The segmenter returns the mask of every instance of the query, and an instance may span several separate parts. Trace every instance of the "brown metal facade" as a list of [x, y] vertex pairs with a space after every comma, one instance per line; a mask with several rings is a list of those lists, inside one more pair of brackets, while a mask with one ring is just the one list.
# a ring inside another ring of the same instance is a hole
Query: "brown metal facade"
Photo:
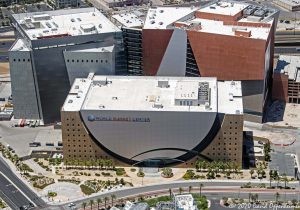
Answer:
[[169, 42], [173, 32], [173, 30], [148, 29], [144, 29], [142, 33], [142, 37], [143, 37], [142, 41], [143, 55], [143, 67], [144, 75], [148, 76], [152, 76], [156, 75], [157, 72], [164, 55]]

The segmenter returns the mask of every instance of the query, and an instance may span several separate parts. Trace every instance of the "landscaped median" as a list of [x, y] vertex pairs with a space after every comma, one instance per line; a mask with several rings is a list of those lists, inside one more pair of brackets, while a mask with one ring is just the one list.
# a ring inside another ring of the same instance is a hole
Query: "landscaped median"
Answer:
[[220, 200], [220, 205], [224, 207], [227, 207], [231, 209], [276, 209], [289, 208], [294, 209], [294, 208], [299, 206], [300, 202], [296, 199], [285, 199], [286, 198], [281, 199], [282, 195], [284, 195], [279, 192], [275, 192], [274, 195], [274, 199], [272, 200], [267, 200], [261, 199], [259, 198], [259, 194], [249, 192], [248, 197], [247, 199], [240, 198], [224, 197]]

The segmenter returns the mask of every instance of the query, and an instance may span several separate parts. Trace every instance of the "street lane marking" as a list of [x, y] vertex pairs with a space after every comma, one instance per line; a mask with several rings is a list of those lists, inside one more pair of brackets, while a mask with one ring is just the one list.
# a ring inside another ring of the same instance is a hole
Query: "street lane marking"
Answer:
[[23, 196], [27, 198], [27, 200], [31, 202], [36, 206], [37, 206], [35, 202], [34, 202], [22, 191], [9, 179], [6, 175], [1, 172], [0, 173], [6, 180], [7, 178], [7, 182], [8, 180], [15, 188], [19, 190], [19, 191]]
[[10, 201], [10, 205], [11, 204], [16, 207], [17, 210], [19, 208], [7, 195], [6, 196], [4, 192], [0, 190], [0, 191], [4, 197], [8, 199]]

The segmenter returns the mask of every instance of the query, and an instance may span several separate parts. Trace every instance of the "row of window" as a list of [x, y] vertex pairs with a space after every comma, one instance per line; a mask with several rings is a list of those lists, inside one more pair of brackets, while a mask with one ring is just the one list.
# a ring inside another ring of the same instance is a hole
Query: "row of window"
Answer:
[[18, 61], [19, 62], [27, 62], [25, 61], [30, 62], [30, 59], [13, 59], [14, 62]]
[[95, 158], [95, 156], [91, 155], [87, 156], [89, 155], [81, 155], [83, 156], [79, 155], [68, 155], [69, 158], [73, 157], [74, 158], [78, 158], [79, 157], [80, 158], [82, 157], [89, 158], [87, 157], [91, 158]]
[[[72, 145], [74, 149], [75, 147], [77, 147], [75, 146], [77, 145]], [[87, 145], [83, 145], [83, 147], [88, 147]], [[78, 146], [77, 144], [78, 147], [81, 147], [81, 144], [79, 144]], [[92, 146], [91, 144], [89, 147], [91, 148]], [[69, 145], [67, 146], [70, 147], [72, 146], [70, 145]]]
[[[94, 151], [90, 150], [91, 151], [83, 150], [82, 150], [82, 152], [86, 152], [84, 153], [89, 152], [90, 153]], [[81, 152], [81, 150], [76, 151], [78, 150], [74, 150], [74, 152]], [[67, 150], [70, 152], [71, 152], [71, 150]], [[96, 152], [96, 151], [95, 150], [95, 152]]]
[[[227, 144], [230, 145], [231, 145], [231, 142], [230, 142], [228, 143]], [[218, 145], [221, 145], [221, 143], [218, 143]], [[237, 143], [233, 144], [236, 145], [237, 145]], [[226, 144], [226, 143], [224, 143], [225, 146]]]
[[108, 156], [102, 157], [104, 156], [96, 157], [93, 155], [73, 155], [69, 154], [68, 156], [69, 158], [74, 157], [72, 158], [76, 158], [80, 157], [78, 158], [83, 157], [96, 158], [103, 159], [108, 159]]
[[[74, 140], [72, 141], [75, 142], [80, 142], [80, 140]], [[67, 142], [71, 142], [72, 140], [68, 139], [67, 138]], [[87, 140], [83, 140], [84, 144], [86, 141]]]
[[[67, 62], [69, 63], [70, 62], [74, 63], [75, 62], [79, 63], [81, 61], [78, 59], [75, 61], [74, 59], [70, 60], [68, 58]], [[93, 63], [94, 61], [93, 59], [90, 60], [86, 59], [88, 60], [83, 60], [82, 58], [81, 62], [83, 63], [84, 62], [88, 63], [89, 62]], [[96, 60], [95, 61], [97, 63], [100, 61], [100, 63], [105, 63], [103, 62], [108, 63], [108, 60]]]
[[[225, 156], [237, 156], [237, 155], [235, 152], [234, 154], [230, 153], [223, 153]], [[218, 156], [222, 155], [222, 154], [222, 153], [216, 153], [211, 153], [212, 156], [218, 155]], [[210, 153], [207, 153], [207, 155], [210, 155]]]
[[[228, 133], [224, 132], [223, 131], [223, 135], [229, 134], [230, 135], [234, 134], [231, 132]], [[236, 135], [239, 133], [235, 132], [234, 133]]]
[[[71, 129], [73, 130], [71, 131], [75, 131], [76, 129]], [[70, 131], [70, 129], [67, 129], [67, 131]], [[80, 129], [77, 129], [78, 132], [79, 130], [80, 132]], [[69, 134], [68, 133], [68, 135], [69, 135]]]
[[[212, 149], [215, 150], [217, 150], [216, 148], [213, 147]], [[227, 150], [226, 148], [223, 148], [223, 150]], [[218, 150], [222, 150], [221, 149], [221, 148], [218, 148]], [[230, 150], [232, 149], [230, 148], [228, 148], [228, 150]], [[234, 148], [234, 150], [237, 150], [237, 148]]]
[[[67, 124], [67, 126], [70, 126], [70, 124]], [[72, 124], [72, 126], [75, 126], [75, 124]], [[77, 124], [77, 126], [80, 126], [80, 124]]]

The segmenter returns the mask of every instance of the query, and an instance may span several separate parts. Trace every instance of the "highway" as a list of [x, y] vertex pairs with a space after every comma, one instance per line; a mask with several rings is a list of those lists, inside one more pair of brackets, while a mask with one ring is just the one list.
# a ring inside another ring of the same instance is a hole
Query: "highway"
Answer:
[[1, 156], [0, 159], [0, 192], [1, 196], [6, 203], [14, 210], [20, 209], [18, 208], [23, 205], [28, 205], [29, 203], [30, 202], [36, 205], [39, 209], [46, 206], [46, 203], [40, 198], [24, 183], [19, 179], [4, 161]]

